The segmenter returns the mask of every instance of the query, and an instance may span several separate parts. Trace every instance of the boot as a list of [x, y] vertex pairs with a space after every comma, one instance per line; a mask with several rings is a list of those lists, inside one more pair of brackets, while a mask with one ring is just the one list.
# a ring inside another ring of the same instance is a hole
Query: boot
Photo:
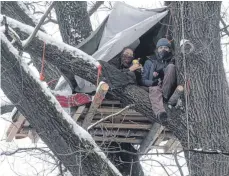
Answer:
[[157, 118], [159, 121], [159, 123], [160, 121], [163, 126], [169, 125], [168, 124], [167, 120], [168, 122], [168, 117], [166, 112], [160, 112], [156, 115], [157, 117]]
[[168, 104], [172, 106], [176, 106], [178, 100], [181, 96], [182, 95], [184, 90], [183, 86], [179, 85], [178, 85], [172, 96], [170, 98], [168, 102]]

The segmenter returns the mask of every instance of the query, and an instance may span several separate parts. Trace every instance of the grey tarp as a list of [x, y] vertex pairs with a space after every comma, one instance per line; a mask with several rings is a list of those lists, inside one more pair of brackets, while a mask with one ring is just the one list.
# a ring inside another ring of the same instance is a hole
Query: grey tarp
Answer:
[[167, 15], [168, 11], [163, 11], [165, 8], [146, 10], [135, 8], [121, 2], [117, 2], [114, 6], [114, 8], [109, 16], [108, 20], [104, 29], [103, 35], [100, 42], [98, 49], [92, 56], [98, 60], [108, 61], [118, 54], [122, 49], [122, 48], [130, 45], [137, 40], [145, 33], [156, 24], [164, 17]]
[[[152, 28], [156, 24], [163, 18], [167, 15], [168, 11], [167, 12], [166, 7], [148, 10], [144, 9], [135, 8], [121, 2], [116, 2], [113, 9], [110, 14], [103, 22], [98, 28], [98, 29], [91, 34], [85, 41], [78, 45], [78, 48], [87, 53], [91, 55], [98, 60], [108, 61], [120, 53], [123, 48], [124, 47], [132, 45], [135, 49], [137, 47], [140, 41], [139, 38]], [[85, 86], [78, 86], [82, 88], [77, 88], [77, 92], [84, 92], [84, 87], [88, 85], [94, 90], [89, 82], [85, 81], [82, 85]], [[76, 81], [82, 83], [82, 81], [77, 78]]]

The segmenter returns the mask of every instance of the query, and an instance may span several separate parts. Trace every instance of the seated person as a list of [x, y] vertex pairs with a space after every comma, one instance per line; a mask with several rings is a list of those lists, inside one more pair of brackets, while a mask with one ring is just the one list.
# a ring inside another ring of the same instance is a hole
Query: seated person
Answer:
[[167, 114], [163, 105], [163, 100], [167, 102], [171, 96], [174, 91], [174, 89], [176, 86], [176, 72], [175, 65], [172, 53], [171, 52], [171, 44], [166, 38], [162, 38], [157, 42], [155, 55], [149, 57], [149, 58], [145, 63], [143, 68], [142, 79], [142, 85], [145, 86], [149, 87], [149, 97], [151, 102], [152, 108], [156, 116], [161, 122], [165, 124], [167, 118]]
[[[117, 61], [116, 57], [115, 60], [114, 60], [109, 63], [113, 65], [117, 68], [123, 72], [127, 73], [130, 77], [138, 82], [140, 82], [141, 78], [141, 70], [142, 66], [138, 63], [133, 63], [134, 55], [134, 53], [132, 49], [128, 47], [124, 47], [122, 51], [120, 57]], [[135, 59], [134, 61], [136, 61]]]

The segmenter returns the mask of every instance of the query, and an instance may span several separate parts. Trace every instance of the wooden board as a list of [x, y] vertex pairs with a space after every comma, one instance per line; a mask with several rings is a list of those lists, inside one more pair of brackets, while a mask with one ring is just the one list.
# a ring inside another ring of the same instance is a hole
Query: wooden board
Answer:
[[140, 153], [147, 153], [152, 145], [164, 129], [164, 127], [157, 123], [154, 123], [151, 128], [147, 135], [142, 142], [140, 147], [139, 150]]
[[[129, 116], [119, 115], [114, 117], [116, 119], [128, 121], [141, 121], [146, 122], [146, 121], [150, 123], [149, 119], [143, 116], [131, 116], [127, 115]], [[96, 114], [98, 115], [95, 115], [93, 119], [100, 119], [104, 117], [104, 115]], [[112, 120], [112, 117], [111, 118]]]
[[94, 116], [95, 115], [98, 108], [101, 104], [109, 88], [108, 84], [104, 82], [101, 82], [98, 87], [95, 95], [88, 112], [84, 119], [82, 126], [84, 129], [88, 129], [87, 128], [90, 124]]
[[142, 131], [136, 130], [131, 130], [123, 129], [113, 130], [115, 129], [108, 130], [92, 129], [94, 130], [90, 130], [89, 133], [93, 136], [99, 136], [108, 137], [115, 136], [132, 137], [139, 137], [143, 138], [149, 133], [146, 131], [140, 130]]
[[9, 128], [7, 132], [7, 135], [6, 142], [11, 142], [18, 132], [21, 130], [22, 126], [26, 120], [24, 116], [20, 114], [16, 122], [12, 123]]
[[[122, 110], [122, 108], [114, 108], [116, 107], [112, 108], [106, 108], [102, 107], [104, 108], [100, 108], [96, 111], [99, 113], [103, 114], [107, 114], [116, 113]], [[122, 113], [122, 114], [130, 116], [141, 116], [143, 115], [133, 110], [129, 110]]]
[[98, 136], [94, 137], [94, 140], [98, 142], [98, 141], [101, 142], [116, 142], [125, 143], [140, 144], [142, 140], [141, 139], [131, 138], [125, 138], [109, 137], [96, 137]]
[[82, 114], [85, 109], [85, 105], [81, 105], [83, 106], [79, 106], [72, 118], [73, 118], [74, 121], [77, 122], [79, 118]]
[[112, 128], [127, 129], [137, 129], [150, 130], [152, 126], [151, 124], [131, 124], [115, 123], [101, 123], [94, 127], [95, 128]]

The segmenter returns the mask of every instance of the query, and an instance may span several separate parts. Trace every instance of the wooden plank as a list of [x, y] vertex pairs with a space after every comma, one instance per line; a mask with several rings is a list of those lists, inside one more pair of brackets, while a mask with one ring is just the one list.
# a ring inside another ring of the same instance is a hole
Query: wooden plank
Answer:
[[[129, 116], [119, 115], [114, 118], [116, 119], [128, 121], [145, 121], [143, 122], [147, 121], [150, 122], [149, 119], [143, 116]], [[95, 115], [93, 119], [100, 119], [104, 116], [101, 115]], [[112, 117], [111, 118], [112, 120]]]
[[12, 123], [9, 128], [9, 132], [7, 132], [7, 135], [6, 142], [11, 142], [16, 135], [19, 131], [21, 128], [23, 124], [26, 120], [24, 116], [23, 115], [19, 115], [19, 116], [16, 122]]
[[152, 126], [151, 124], [131, 124], [115, 123], [101, 123], [94, 127], [95, 128], [112, 128], [127, 129], [139, 129], [146, 130], [150, 130]]
[[84, 121], [82, 126], [85, 130], [90, 125], [93, 118], [96, 113], [98, 108], [101, 104], [109, 88], [108, 84], [104, 82], [101, 82], [98, 87], [95, 95], [88, 112], [85, 118], [84, 117]]
[[166, 154], [170, 149], [173, 144], [174, 142], [175, 144], [176, 139], [175, 138], [171, 138], [171, 140], [170, 138], [164, 146], [165, 150], [164, 148], [164, 151]]
[[96, 136], [95, 138], [94, 136], [94, 140], [98, 142], [114, 142], [127, 143], [136, 144], [140, 144], [142, 140], [141, 139], [131, 138], [125, 138], [109, 137], [100, 137]]
[[84, 105], [81, 106], [80, 105], [73, 116], [73, 119], [76, 123], [83, 112], [86, 106]]
[[[102, 107], [104, 108], [99, 108], [97, 111], [102, 114], [108, 114], [115, 113], [119, 112], [122, 108], [114, 108], [116, 107], [110, 108], [106, 108]], [[129, 110], [122, 113], [122, 114], [130, 116], [141, 116], [143, 115], [133, 110]]]
[[164, 153], [165, 152], [171, 152], [176, 148], [178, 147], [180, 143], [179, 142], [178, 140], [174, 138], [175, 139], [170, 139], [165, 145]]
[[39, 137], [36, 131], [32, 129], [33, 130], [29, 130], [28, 137], [31, 139], [32, 143], [37, 143], [39, 139]]
[[104, 100], [102, 103], [102, 105], [120, 105], [121, 104], [119, 100]]
[[142, 142], [140, 146], [139, 151], [141, 153], [147, 153], [152, 145], [164, 129], [164, 127], [157, 123], [154, 123], [148, 134]]
[[154, 143], [152, 143], [154, 144], [152, 145], [159, 146], [162, 141], [163, 141], [165, 137], [165, 133], [161, 133]]
[[136, 130], [129, 130], [131, 129], [127, 130], [123, 129], [115, 130], [103, 130], [97, 129], [95, 130], [90, 130], [89, 133], [93, 136], [99, 136], [108, 137], [115, 136], [132, 137], [144, 137], [149, 133], [146, 131], [140, 130], [142, 131]]

